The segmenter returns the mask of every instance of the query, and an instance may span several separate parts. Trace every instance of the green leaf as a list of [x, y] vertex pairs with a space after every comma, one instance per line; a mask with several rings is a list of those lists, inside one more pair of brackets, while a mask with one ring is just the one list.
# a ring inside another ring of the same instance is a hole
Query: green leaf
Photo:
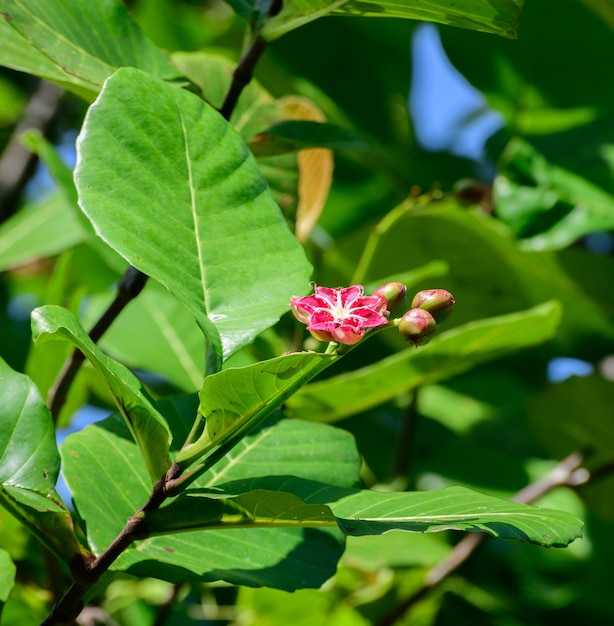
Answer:
[[287, 409], [290, 415], [316, 421], [331, 422], [368, 409], [396, 397], [399, 393], [446, 379], [472, 368], [479, 364], [545, 341], [555, 334], [561, 315], [561, 306], [556, 302], [550, 302], [524, 312], [473, 322], [436, 336], [429, 345], [418, 349], [410, 348], [360, 369], [305, 386], [287, 401]]
[[[91, 98], [91, 88], [82, 86], [82, 81], [66, 72], [45, 54], [33, 46], [28, 39], [12, 27], [8, 19], [0, 13], [0, 39], [2, 43], [0, 50], [0, 64], [18, 71], [29, 73], [56, 83], [73, 91], [84, 98]], [[4, 1], [0, 0], [0, 12], [4, 9]]]
[[534, 507], [482, 494], [464, 487], [453, 487], [425, 492], [387, 492], [368, 490], [354, 490], [294, 477], [269, 476], [249, 481], [232, 482], [218, 486], [226, 493], [233, 493], [249, 484], [256, 489], [282, 489], [295, 494], [307, 502], [326, 504], [332, 511], [341, 530], [350, 536], [378, 535], [394, 530], [425, 533], [447, 530], [459, 530], [467, 532], [485, 532], [493, 536], [554, 547], [566, 546], [581, 535], [583, 523], [575, 516], [566, 512]]
[[[333, 573], [342, 549], [339, 530], [332, 529], [298, 529], [280, 528], [195, 531], [176, 536], [154, 537], [137, 542], [121, 556], [112, 569], [139, 575], [148, 575], [175, 582], [183, 580], [226, 580], [233, 583], [254, 586], [264, 585], [290, 590], [307, 586], [318, 587]], [[123, 527], [127, 519], [145, 502], [151, 489], [143, 463], [136, 447], [117, 418], [111, 418], [69, 436], [61, 448], [64, 475], [85, 526], [89, 542], [97, 554], [104, 550]], [[193, 485], [195, 493], [215, 494], [224, 481], [241, 482], [245, 492], [250, 490], [251, 477], [261, 473], [282, 476], [301, 476], [312, 481], [327, 481], [335, 485], [354, 488], [358, 482], [361, 462], [351, 435], [339, 429], [295, 420], [283, 420], [259, 429], [243, 439], [232, 452]], [[173, 430], [174, 441], [183, 441], [189, 430], [198, 402], [175, 399], [160, 404]]]
[[396, 493], [371, 491], [362, 491], [330, 505], [342, 529], [348, 534], [355, 536], [380, 534], [393, 530], [402, 530], [412, 532], [435, 532], [445, 530], [459, 530], [469, 532], [483, 532], [499, 538], [523, 541], [550, 547], [564, 547], [582, 535], [583, 523], [576, 517], [566, 512], [534, 507], [484, 495], [463, 487], [450, 487], [445, 489], [426, 492]]
[[170, 432], [165, 420], [148, 396], [140, 381], [125, 367], [106, 356], [92, 341], [72, 313], [62, 307], [47, 305], [32, 311], [32, 333], [35, 344], [51, 340], [65, 340], [71, 343], [88, 358], [101, 377], [116, 403], [143, 455], [151, 480], [155, 483], [165, 474], [170, 465], [169, 454]]
[[320, 504], [308, 504], [294, 494], [278, 491], [256, 490], [235, 496], [211, 498], [203, 495], [189, 494], [181, 495], [168, 505], [158, 510], [143, 513], [145, 524], [144, 535], [149, 536], [200, 529], [266, 527], [304, 527], [333, 526], [336, 522], [329, 508]]
[[551, 163], [527, 142], [517, 138], [508, 144], [502, 155], [499, 172], [494, 187], [497, 216], [511, 227], [516, 236], [523, 239], [524, 247], [535, 250], [563, 248], [591, 232], [614, 229], [614, 196], [574, 173]]
[[61, 195], [55, 194], [46, 199], [27, 205], [0, 226], [0, 272], [41, 258], [45, 258], [59, 253], [84, 240], [86, 236], [67, 201]]
[[0, 618], [2, 614], [2, 609], [15, 583], [16, 567], [7, 551], [0, 549]]
[[165, 285], [191, 312], [217, 353], [225, 358], [252, 341], [256, 335], [275, 323], [286, 309], [291, 295], [305, 291], [311, 269], [300, 246], [289, 231], [263, 177], [242, 139], [221, 116], [197, 97], [133, 69], [122, 69], [109, 79], [95, 105], [89, 110], [78, 144], [77, 186], [81, 205], [103, 239], [136, 267]]
[[[21, 60], [19, 69], [69, 86], [76, 85], [81, 93], [89, 92], [90, 96], [98, 92], [105, 79], [119, 67], [128, 66], [138, 67], [151, 74], [169, 80], [179, 79], [179, 74], [168, 58], [147, 39], [132, 20], [123, 4], [117, 0], [100, 0], [84, 3], [79, 0], [55, 0], [52, 4], [45, 0], [0, 0], [0, 16], [28, 42], [30, 46], [42, 54], [30, 54]], [[54, 64], [55, 69], [47, 62], [41, 62], [42, 55]], [[120, 38], [121, 45], [111, 44]], [[23, 42], [19, 42], [19, 50], [23, 50]], [[11, 42], [17, 43], [16, 38], [11, 36]]]
[[254, 156], [268, 156], [293, 152], [308, 148], [321, 147], [337, 150], [369, 151], [370, 147], [367, 141], [354, 132], [333, 124], [311, 121], [282, 121], [253, 137], [248, 144]]
[[230, 368], [207, 377], [200, 392], [200, 412], [206, 419], [204, 431], [197, 441], [183, 449], [176, 458], [176, 462], [185, 467], [192, 463], [213, 447], [225, 445], [232, 446], [246, 433], [272, 414], [277, 408], [303, 385], [338, 359], [339, 355], [305, 352], [286, 355], [240, 368]]
[[60, 465], [60, 459], [56, 445], [53, 421], [36, 387], [28, 377], [13, 370], [0, 358], [0, 385], [2, 392], [0, 399], [0, 467], [0, 503], [52, 552], [66, 563], [74, 557], [84, 553], [74, 534], [70, 515], [55, 491]]
[[[282, 11], [274, 17], [266, 20], [262, 33], [265, 39], [272, 40], [304, 24], [326, 15], [354, 15], [370, 17], [392, 17], [434, 22], [462, 28], [497, 34], [510, 38], [516, 38], [521, 10], [524, 0], [502, 0], [496, 4], [486, 0], [460, 0], [452, 4], [443, 0], [431, 0], [427, 5], [417, 0], [376, 0], [372, 2], [364, 2], [360, 0], [336, 0], [332, 2], [325, 0], [290, 0], [284, 3]], [[230, 3], [235, 8], [235, 2]], [[241, 12], [245, 13], [245, 7]]]

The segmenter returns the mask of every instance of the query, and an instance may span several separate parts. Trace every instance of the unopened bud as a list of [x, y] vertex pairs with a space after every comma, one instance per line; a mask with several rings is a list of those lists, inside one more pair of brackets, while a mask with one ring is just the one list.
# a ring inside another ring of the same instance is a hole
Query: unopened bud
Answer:
[[427, 344], [436, 330], [436, 322], [432, 315], [426, 310], [418, 308], [412, 308], [404, 314], [400, 321], [398, 326], [400, 334], [406, 341], [410, 342], [416, 346]]
[[429, 312], [435, 318], [436, 322], [440, 323], [446, 319], [452, 312], [455, 302], [455, 300], [451, 293], [442, 289], [431, 289], [421, 291], [415, 296], [412, 302], [412, 308], [418, 308]]
[[373, 293], [374, 296], [380, 296], [384, 297], [387, 303], [387, 309], [391, 311], [401, 304], [405, 299], [407, 288], [402, 282], [389, 282], [377, 288]]

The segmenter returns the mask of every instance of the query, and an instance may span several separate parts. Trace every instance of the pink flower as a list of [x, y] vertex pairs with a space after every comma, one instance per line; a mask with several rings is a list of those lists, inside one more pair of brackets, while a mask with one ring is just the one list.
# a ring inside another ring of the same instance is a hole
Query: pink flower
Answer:
[[365, 296], [363, 286], [357, 285], [344, 288], [330, 288], [314, 285], [314, 294], [309, 296], [292, 298], [290, 304], [294, 316], [303, 323], [307, 324], [307, 328], [316, 339], [323, 341], [335, 341], [339, 343], [350, 345], [358, 343], [364, 335], [365, 329], [379, 327], [387, 324], [387, 299], [381, 295]]

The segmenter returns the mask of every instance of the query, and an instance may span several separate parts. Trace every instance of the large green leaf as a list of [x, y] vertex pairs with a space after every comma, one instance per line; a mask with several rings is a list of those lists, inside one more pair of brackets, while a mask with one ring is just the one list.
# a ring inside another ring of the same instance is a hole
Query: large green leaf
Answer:
[[100, 97], [88, 113], [78, 144], [77, 186], [81, 205], [103, 239], [139, 269], [162, 283], [188, 308], [219, 355], [226, 357], [253, 340], [256, 335], [276, 322], [287, 307], [291, 294], [305, 292], [311, 269], [299, 244], [289, 231], [263, 177], [242, 139], [219, 114], [197, 97], [134, 69], [122, 69], [106, 82]]
[[551, 338], [556, 331], [561, 317], [561, 307], [557, 302], [550, 302], [527, 311], [470, 323], [436, 336], [429, 345], [419, 349], [408, 348], [376, 363], [351, 372], [305, 386], [287, 401], [287, 411], [294, 416], [317, 421], [331, 422], [368, 409], [393, 398], [402, 392], [449, 378], [483, 363]]
[[143, 455], [151, 480], [155, 482], [162, 478], [170, 465], [169, 455], [170, 433], [168, 426], [138, 379], [127, 368], [106, 356], [92, 341], [72, 313], [62, 307], [47, 305], [34, 310], [32, 314], [32, 335], [36, 344], [51, 340], [65, 340], [70, 342], [86, 356], [98, 372], [115, 401]]
[[427, 492], [389, 493], [373, 491], [364, 491], [329, 504], [345, 533], [358, 536], [384, 533], [393, 530], [403, 530], [413, 532], [429, 532], [445, 530], [459, 530], [473, 532], [484, 532], [496, 537], [524, 541], [550, 547], [563, 547], [582, 535], [583, 523], [575, 516], [566, 512], [534, 507], [480, 494], [472, 490], [461, 487], [450, 487], [445, 489]]
[[565, 247], [581, 237], [595, 231], [614, 229], [614, 196], [574, 173], [551, 163], [531, 145], [517, 138], [508, 145], [502, 155], [499, 172], [495, 180], [494, 190], [497, 216], [511, 227], [516, 236], [523, 239], [523, 245], [530, 249], [552, 249]]
[[206, 378], [200, 393], [200, 411], [206, 420], [204, 431], [197, 441], [188, 446], [179, 453], [176, 460], [180, 465], [187, 466], [215, 446], [232, 445], [246, 433], [272, 414], [277, 408], [303, 385], [338, 359], [337, 355], [309, 352], [286, 355], [240, 368], [230, 368]]
[[[0, 16], [18, 32], [22, 39], [10, 36], [11, 46], [7, 52], [7, 58], [0, 57], [0, 61], [10, 66], [70, 86], [75, 85], [81, 93], [90, 92], [90, 96], [98, 92], [105, 79], [120, 67], [129, 66], [138, 67], [147, 72], [168, 80], [180, 78], [178, 72], [165, 55], [146, 38], [132, 20], [123, 4], [117, 0], [101, 0], [85, 3], [80, 0], [55, 0], [51, 3], [46, 0], [0, 0]], [[23, 44], [25, 40], [37, 52], [32, 52]]]
[[[148, 575], [172, 581], [189, 580], [226, 580], [230, 582], [255, 586], [265, 585], [290, 590], [306, 586], [318, 587], [332, 574], [342, 550], [339, 533], [333, 529], [243, 529], [188, 532], [177, 536], [154, 537], [138, 542], [121, 556], [112, 568], [140, 575]], [[148, 498], [150, 487], [141, 457], [120, 421], [115, 418], [89, 427], [68, 437], [61, 449], [65, 477], [80, 515], [84, 519], [89, 543], [99, 554], [115, 537], [127, 520]], [[355, 487], [359, 479], [360, 460], [351, 435], [341, 430], [300, 421], [284, 420], [263, 427], [242, 440], [232, 452], [194, 484], [194, 490], [215, 493], [223, 481], [241, 481], [262, 474], [301, 476], [310, 481], [327, 481], [338, 486]], [[175, 400], [161, 405], [172, 427], [175, 441], [182, 441], [189, 429], [198, 403]]]
[[36, 387], [28, 377], [11, 369], [4, 361], [0, 359], [0, 387], [2, 391], [0, 400], [0, 503], [35, 535], [53, 553], [66, 563], [84, 552], [74, 534], [70, 515], [55, 491], [60, 465], [60, 459], [56, 445], [53, 421]]
[[[275, 39], [289, 31], [325, 15], [351, 15], [371, 17], [391, 17], [430, 21], [458, 27], [492, 33], [512, 38], [516, 38], [521, 10], [524, 0], [502, 0], [496, 3], [483, 0], [460, 0], [454, 3], [450, 3], [443, 0], [432, 0], [426, 4], [415, 0], [376, 0], [372, 2], [363, 2], [359, 0], [291, 0], [284, 2], [282, 11], [274, 17], [267, 20], [262, 31], [264, 37], [269, 40]], [[238, 13], [246, 14], [248, 2], [244, 0], [228, 0]], [[255, 1], [252, 6], [259, 6]]]

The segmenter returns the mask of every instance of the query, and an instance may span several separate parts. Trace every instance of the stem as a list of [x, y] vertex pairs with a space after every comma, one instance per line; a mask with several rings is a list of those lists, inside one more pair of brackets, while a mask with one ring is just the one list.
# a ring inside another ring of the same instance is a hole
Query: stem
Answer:
[[[130, 301], [137, 297], [145, 285], [148, 277], [134, 267], [129, 267], [120, 282], [117, 293], [115, 298], [96, 323], [88, 335], [96, 343], [120, 314]], [[69, 390], [85, 358], [79, 350], [75, 350], [64, 364], [49, 393], [49, 398], [48, 402], [51, 414], [56, 422], [65, 402]]]
[[[231, 85], [224, 101], [219, 110], [220, 114], [229, 121], [240, 96], [243, 90], [250, 82], [253, 76], [254, 69], [258, 61], [269, 43], [258, 34], [252, 42], [244, 55], [239, 62], [233, 74]], [[265, 17], [277, 15], [282, 9], [283, 0], [272, 0]], [[260, 24], [258, 30], [260, 30], [263, 24]]]
[[[479, 546], [484, 542], [488, 535], [480, 533], [472, 533], [466, 535], [453, 549], [448, 556], [430, 569], [426, 574], [423, 587], [407, 598], [377, 622], [376, 626], [391, 626], [446, 578], [459, 569], [464, 562], [469, 559]], [[588, 478], [588, 473], [581, 467], [584, 457], [580, 452], [574, 452], [557, 464], [548, 474], [523, 488], [512, 497], [512, 501], [528, 504], [538, 499], [556, 487], [565, 486], [574, 487], [585, 482]]]

